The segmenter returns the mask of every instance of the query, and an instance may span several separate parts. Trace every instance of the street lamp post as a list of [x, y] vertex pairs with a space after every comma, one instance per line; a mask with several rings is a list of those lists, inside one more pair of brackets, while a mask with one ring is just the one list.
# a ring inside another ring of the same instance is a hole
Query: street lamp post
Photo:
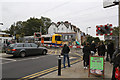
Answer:
[[86, 29], [86, 33], [88, 36], [88, 29], [92, 27], [87, 27]]

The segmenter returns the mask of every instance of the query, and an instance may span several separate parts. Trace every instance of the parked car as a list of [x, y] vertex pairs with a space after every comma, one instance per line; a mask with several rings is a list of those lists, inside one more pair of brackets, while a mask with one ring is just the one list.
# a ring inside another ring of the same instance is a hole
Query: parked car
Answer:
[[46, 55], [48, 50], [46, 49], [48, 48], [43, 47], [39, 47], [37, 44], [33, 43], [13, 43], [15, 44], [10, 44], [7, 48], [6, 50], [6, 54], [10, 54], [14, 56], [19, 56], [24, 57], [30, 55], [42, 54]]

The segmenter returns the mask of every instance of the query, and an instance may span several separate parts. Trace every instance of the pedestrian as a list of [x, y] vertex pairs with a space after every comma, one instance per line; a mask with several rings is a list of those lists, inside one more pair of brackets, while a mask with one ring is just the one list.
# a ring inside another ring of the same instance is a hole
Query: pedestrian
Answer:
[[115, 50], [114, 51], [114, 46], [113, 42], [110, 42], [107, 46], [107, 54], [111, 55], [110, 56], [110, 63], [112, 63], [112, 57]]
[[119, 72], [119, 75], [118, 74], [119, 77], [116, 79], [116, 74], [115, 76], [117, 68], [118, 70], [120, 72], [120, 50], [116, 50], [113, 55], [112, 59], [113, 63], [113, 68], [112, 75], [112, 79], [111, 80], [120, 80], [120, 74]]
[[103, 42], [102, 41], [101, 48], [101, 56], [105, 56], [106, 48]]
[[90, 44], [91, 51], [91, 55], [94, 55], [96, 52], [96, 45], [94, 41], [93, 40], [91, 46]]
[[66, 67], [65, 65], [66, 57], [68, 62], [68, 67], [70, 67], [70, 63], [69, 56], [70, 48], [66, 45], [68, 44], [64, 44], [62, 51], [63, 56], [64, 56], [63, 60], [63, 64], [64, 68]]
[[105, 56], [106, 49], [104, 43], [102, 42], [100, 42], [98, 48], [98, 55], [101, 56]]
[[89, 57], [91, 53], [90, 51], [90, 47], [88, 42], [87, 41], [85, 46], [84, 44], [83, 50], [83, 54], [84, 52], [83, 57], [83, 61], [84, 69], [88, 69], [87, 68], [89, 64]]
[[102, 55], [101, 50], [101, 42], [99, 42], [97, 47], [98, 55], [101, 56]]

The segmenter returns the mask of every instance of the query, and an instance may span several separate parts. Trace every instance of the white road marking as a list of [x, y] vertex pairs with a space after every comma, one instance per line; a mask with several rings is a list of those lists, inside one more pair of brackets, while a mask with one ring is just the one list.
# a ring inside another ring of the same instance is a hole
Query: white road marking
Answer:
[[1, 59], [13, 61], [17, 61], [14, 59], [10, 59], [4, 58], [0, 58]]
[[16, 62], [14, 61], [10, 61], [8, 62], [0, 63], [1, 64], [8, 64], [6, 63]]
[[[24, 61], [33, 59], [37, 59], [42, 58], [47, 56], [42, 56], [40, 57], [30, 58], [18, 60], [16, 60], [16, 62], [20, 61]], [[8, 63], [15, 62], [15, 60], [13, 60], [11, 61], [2, 63], [2, 64], [7, 64]], [[50, 56], [49, 54], [48, 56]], [[1, 63], [0, 63], [0, 64], [1, 64]]]

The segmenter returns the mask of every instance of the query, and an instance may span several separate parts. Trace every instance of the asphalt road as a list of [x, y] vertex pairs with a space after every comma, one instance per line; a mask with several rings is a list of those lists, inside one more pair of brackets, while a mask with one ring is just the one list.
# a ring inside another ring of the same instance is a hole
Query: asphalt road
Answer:
[[[11, 56], [5, 55], [2, 59], [2, 77], [5, 78], [11, 78], [9, 79], [15, 78], [13, 79], [18, 78], [16, 79], [22, 78], [26, 76], [28, 76], [35, 73], [40, 72], [45, 70], [50, 69], [56, 66], [57, 66], [58, 56], [60, 52], [60, 50], [56, 49], [57, 50], [51, 49], [48, 51], [48, 55], [40, 55], [30, 56], [23, 58], [18, 58], [20, 57], [15, 58]], [[70, 53], [70, 60], [71, 62], [80, 58], [80, 54], [79, 50], [77, 53], [77, 50], [72, 50]], [[39, 76], [35, 76], [34, 78], [38, 77]]]

